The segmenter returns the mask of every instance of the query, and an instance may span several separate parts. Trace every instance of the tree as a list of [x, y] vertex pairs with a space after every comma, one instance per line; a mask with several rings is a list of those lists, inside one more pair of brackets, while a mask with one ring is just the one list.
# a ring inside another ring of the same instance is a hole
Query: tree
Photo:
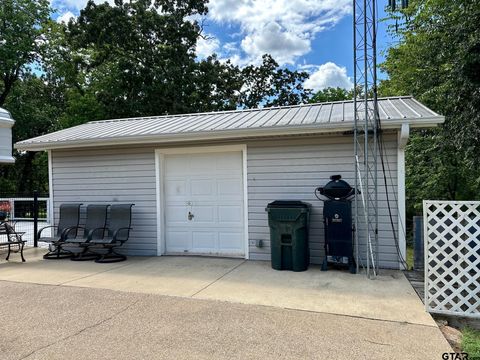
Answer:
[[48, 0], [3, 0], [0, 4], [0, 107], [4, 104], [15, 83], [19, 79], [26, 73], [30, 72], [32, 67], [39, 58], [40, 48], [44, 45], [42, 38], [44, 28], [49, 21], [50, 9]]
[[[78, 17], [67, 24], [46, 21], [48, 0], [6, 0], [8, 4], [29, 4], [36, 9], [46, 9], [45, 13], [38, 10], [40, 20], [20, 31], [31, 34], [30, 39], [37, 38], [24, 60], [17, 62], [18, 74], [17, 85], [8, 89], [5, 105], [17, 120], [14, 130], [14, 137], [16, 141], [94, 120], [114, 118], [228, 110], [261, 106], [292, 105], [307, 101], [311, 92], [303, 88], [303, 83], [309, 74], [279, 67], [271, 56], [265, 55], [261, 64], [241, 68], [214, 55], [202, 60], [197, 59], [195, 51], [198, 39], [203, 36], [201, 24], [191, 19], [207, 13], [206, 0], [115, 0], [113, 4], [107, 3], [99, 4], [89, 1]], [[13, 168], [0, 168], [4, 190], [9, 187], [16, 191], [27, 192], [47, 186], [46, 174], [37, 167], [46, 161], [42, 154], [16, 152], [17, 163]], [[28, 72], [32, 66], [41, 67], [40, 72]], [[6, 14], [7, 5], [1, 10]], [[8, 35], [13, 39], [13, 30]]]
[[213, 55], [195, 64], [194, 79], [191, 85], [192, 86], [188, 96], [188, 100], [192, 112], [201, 112], [231, 110], [236, 109], [240, 92], [243, 85], [243, 81], [240, 70], [237, 66], [232, 65], [230, 61], [223, 62], [219, 61], [216, 55]]
[[280, 67], [270, 55], [264, 55], [262, 64], [248, 66], [242, 69], [228, 61], [220, 61], [215, 54], [201, 61], [196, 58], [195, 50], [198, 38], [203, 36], [201, 26], [195, 21], [189, 20], [192, 16], [206, 13], [205, 0], [178, 0], [175, 6], [164, 6], [159, 2], [140, 0], [125, 2], [117, 0], [113, 7], [107, 3], [97, 5], [90, 1], [77, 19], [67, 25], [53, 25], [48, 35], [49, 44], [54, 44], [44, 57], [46, 72], [66, 83], [68, 107], [60, 122], [61, 126], [70, 126], [96, 119], [227, 110], [262, 106], [291, 105], [307, 101], [311, 93], [303, 88], [303, 82], [309, 74]]
[[[113, 7], [106, 3], [98, 5], [90, 0], [76, 21], [71, 21], [67, 27], [60, 27], [52, 34], [56, 41], [63, 45], [64, 52], [50, 54], [49, 68], [64, 78], [77, 104], [84, 95], [90, 104], [95, 98], [101, 109], [100, 113], [111, 118], [190, 112], [189, 94], [193, 91], [196, 67], [194, 51], [197, 39], [201, 34], [201, 29], [197, 22], [188, 20], [190, 16], [201, 15], [206, 12], [205, 0], [194, 0], [160, 1], [140, 0], [124, 2], [117, 0]], [[65, 67], [65, 60], [72, 64]]]
[[279, 68], [278, 63], [269, 55], [267, 54], [262, 57], [262, 64], [259, 66], [250, 65], [241, 70], [241, 76], [243, 84], [239, 102], [242, 107], [249, 108], [254, 108], [262, 105], [266, 107], [294, 105], [307, 102], [311, 94], [310, 90], [303, 88], [303, 83], [309, 76], [307, 72], [292, 71], [286, 68]]
[[406, 10], [392, 14], [392, 18], [397, 20], [406, 19], [393, 34], [398, 37], [399, 43], [388, 50], [386, 60], [381, 66], [390, 78], [380, 84], [380, 92], [384, 95], [412, 95], [440, 114], [445, 115], [445, 124], [436, 130], [414, 132], [407, 147], [407, 195], [410, 200], [409, 205], [409, 214], [420, 209], [422, 199], [431, 198], [458, 199], [469, 199], [480, 198], [480, 106], [480, 33], [477, 26], [480, 21], [480, 7], [477, 0], [461, 0], [457, 1], [433, 0], [427, 2], [414, 0]]
[[[4, 105], [11, 113], [16, 122], [13, 128], [13, 142], [45, 134], [58, 126], [56, 122], [63, 112], [64, 100], [62, 88], [58, 84], [50, 83], [33, 75], [25, 75], [22, 79], [18, 80]], [[31, 194], [33, 190], [48, 192], [48, 168], [46, 164], [46, 154], [42, 152], [20, 152], [14, 151], [16, 161], [15, 165], [0, 166], [0, 187], [5, 191], [27, 194]]]
[[328, 87], [319, 91], [313, 95], [309, 102], [312, 103], [317, 103], [337, 101], [352, 100], [353, 98], [353, 90], [347, 90], [343, 88], [337, 87], [336, 88], [332, 87]]

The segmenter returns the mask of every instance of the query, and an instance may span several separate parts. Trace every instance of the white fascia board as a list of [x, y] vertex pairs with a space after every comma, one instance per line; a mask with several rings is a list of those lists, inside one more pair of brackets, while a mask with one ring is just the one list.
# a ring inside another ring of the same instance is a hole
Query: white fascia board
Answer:
[[400, 131], [399, 130], [398, 145], [399, 149], [404, 150], [407, 144], [409, 138], [410, 132], [410, 127], [408, 123], [404, 123], [406, 124], [402, 124]]
[[11, 164], [15, 163], [15, 158], [11, 156], [0, 156], [0, 164]]
[[14, 126], [15, 122], [14, 120], [7, 118], [0, 117], [0, 128], [12, 128]]
[[[181, 133], [153, 135], [131, 136], [120, 137], [110, 139], [104, 138], [43, 142], [19, 142], [15, 144], [15, 148], [19, 150], [32, 151], [40, 151], [52, 149], [60, 149], [90, 147], [143, 144], [166, 144], [176, 142], [218, 140], [225, 140], [240, 139], [269, 136], [302, 135], [307, 135], [337, 132], [353, 131], [353, 122], [342, 122], [342, 123], [315, 125], [317, 126], [290, 126], [263, 128], [252, 128], [237, 130], [230, 130]], [[404, 123], [416, 127], [432, 127], [436, 126], [444, 121], [444, 117], [432, 117], [434, 118], [410, 119], [386, 120], [382, 125], [382, 129], [400, 129]]]

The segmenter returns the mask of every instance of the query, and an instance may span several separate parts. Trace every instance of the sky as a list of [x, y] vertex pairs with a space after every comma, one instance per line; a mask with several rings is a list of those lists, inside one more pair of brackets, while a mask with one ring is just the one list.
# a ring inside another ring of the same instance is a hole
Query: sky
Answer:
[[[352, 0], [210, 0], [208, 7], [210, 12], [202, 19], [205, 39], [200, 39], [197, 45], [197, 57], [202, 58], [216, 53], [220, 59], [229, 59], [235, 64], [243, 66], [260, 63], [263, 54], [270, 53], [280, 65], [293, 69], [307, 71], [310, 75], [303, 86], [317, 91], [327, 87], [339, 87], [351, 89], [353, 85], [353, 55]], [[51, 0], [57, 21], [66, 21], [78, 15], [80, 10], [86, 5], [87, 0]], [[386, 32], [386, 22], [380, 22], [378, 28], [377, 44], [378, 62], [382, 62], [382, 54], [387, 48], [391, 40]], [[383, 11], [385, 4], [379, 2], [379, 19], [386, 17]], [[94, 0], [99, 3], [107, 0]]]

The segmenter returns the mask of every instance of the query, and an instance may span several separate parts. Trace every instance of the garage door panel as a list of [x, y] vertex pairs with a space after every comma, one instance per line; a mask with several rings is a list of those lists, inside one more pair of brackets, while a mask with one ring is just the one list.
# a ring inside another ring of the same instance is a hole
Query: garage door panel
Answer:
[[[244, 235], [243, 172], [242, 152], [219, 153], [165, 155], [165, 199], [166, 251], [172, 253], [188, 253], [228, 255], [242, 256], [245, 252]], [[194, 216], [189, 220], [189, 212]]]
[[179, 205], [174, 205], [170, 204], [167, 208], [168, 210], [165, 214], [165, 220], [167, 224], [176, 223], [183, 224], [187, 218], [186, 214], [185, 213], [185, 206]]
[[190, 190], [191, 188], [190, 194], [193, 196], [210, 196], [214, 195], [214, 190], [215, 180], [213, 179], [192, 179], [190, 182]]
[[208, 225], [214, 225], [216, 221], [216, 210], [215, 206], [211, 205], [208, 205], [204, 206], [197, 206], [193, 207], [191, 211], [194, 215], [194, 218], [190, 222], [192, 226], [203, 223], [208, 223]]
[[187, 195], [187, 183], [185, 180], [171, 179], [167, 179], [165, 182], [165, 191], [167, 195], [183, 196]]
[[190, 161], [190, 173], [204, 174], [208, 174], [212, 172], [215, 172], [215, 160], [212, 161], [212, 158], [210, 154], [197, 154], [193, 155], [189, 155], [191, 156]]
[[212, 249], [216, 249], [216, 246], [218, 242], [218, 235], [216, 232], [208, 231], [192, 231], [192, 251], [194, 252], [211, 253]]
[[188, 173], [190, 160], [182, 155], [169, 155], [165, 162], [165, 170], [167, 174], [173, 173], [178, 174], [184, 174]]
[[167, 231], [165, 235], [166, 235], [166, 245], [170, 252], [183, 252], [187, 249], [192, 248], [191, 235], [188, 231]]
[[223, 153], [221, 154], [216, 156], [216, 170], [221, 172], [223, 170], [233, 171], [236, 173], [241, 173], [242, 168], [240, 167], [239, 169], [238, 164], [241, 164], [242, 160], [242, 154], [239, 152], [232, 152], [228, 153]]

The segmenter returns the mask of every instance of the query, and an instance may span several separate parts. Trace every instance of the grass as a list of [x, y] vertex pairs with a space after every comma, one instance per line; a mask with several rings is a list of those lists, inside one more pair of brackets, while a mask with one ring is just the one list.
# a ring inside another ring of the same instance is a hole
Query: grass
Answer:
[[480, 331], [475, 330], [468, 328], [462, 329], [462, 351], [467, 352], [470, 360], [476, 359], [480, 359]]
[[413, 247], [407, 246], [406, 259], [405, 259], [406, 261], [408, 266], [408, 270], [412, 269], [414, 264], [414, 251]]

